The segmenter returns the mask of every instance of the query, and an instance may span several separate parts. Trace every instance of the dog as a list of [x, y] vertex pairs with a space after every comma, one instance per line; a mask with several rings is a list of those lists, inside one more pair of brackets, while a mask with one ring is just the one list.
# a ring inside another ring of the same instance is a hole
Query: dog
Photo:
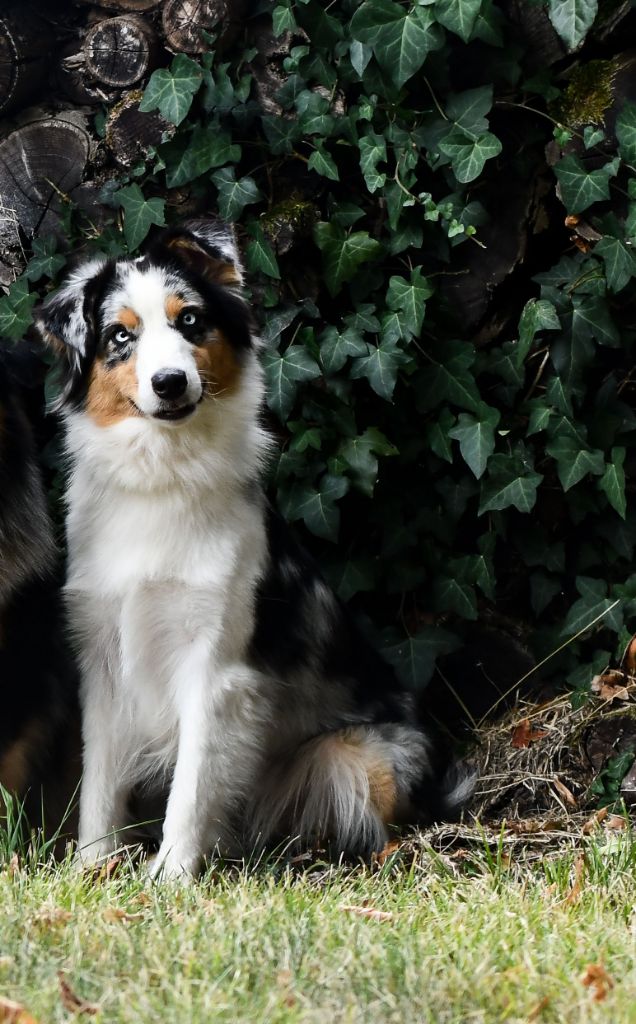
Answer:
[[[16, 798], [30, 826], [45, 827], [49, 838], [64, 824], [72, 832], [71, 798], [80, 774], [78, 679], [65, 644], [57, 547], [44, 489], [31, 422], [27, 414], [34, 382], [43, 376], [37, 352], [27, 344], [19, 352], [0, 341], [0, 697], [0, 785]], [[6, 801], [0, 795], [0, 820], [7, 813]]]
[[243, 274], [232, 230], [216, 221], [197, 220], [162, 231], [137, 258], [96, 258], [79, 267], [57, 293], [47, 299], [35, 319], [43, 338], [62, 355], [61, 402], [71, 466], [67, 526], [69, 561], [65, 597], [81, 668], [84, 768], [80, 800], [79, 854], [87, 863], [110, 855], [127, 825], [131, 791], [167, 788], [161, 845], [152, 870], [169, 878], [193, 876], [215, 850], [250, 850], [287, 834], [308, 843], [325, 838], [336, 852], [365, 857], [385, 845], [390, 824], [419, 821], [452, 812], [467, 795], [467, 783], [436, 765], [432, 740], [415, 720], [408, 695], [401, 690], [391, 668], [361, 636], [354, 621], [265, 498], [260, 477], [273, 443], [262, 422], [264, 387], [250, 311], [242, 297]]

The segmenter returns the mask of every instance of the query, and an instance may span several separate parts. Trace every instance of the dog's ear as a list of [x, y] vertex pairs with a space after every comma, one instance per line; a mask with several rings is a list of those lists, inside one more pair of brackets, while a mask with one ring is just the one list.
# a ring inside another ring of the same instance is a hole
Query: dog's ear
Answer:
[[60, 374], [61, 393], [57, 405], [73, 404], [80, 396], [87, 366], [92, 365], [96, 347], [95, 300], [99, 284], [109, 266], [105, 258], [98, 258], [80, 266], [72, 273], [62, 287], [48, 297], [35, 312], [34, 323], [43, 341], [57, 355]]
[[168, 250], [184, 264], [211, 283], [224, 286], [239, 294], [243, 284], [243, 273], [234, 232], [231, 226], [217, 220], [201, 220], [188, 221], [177, 227], [170, 228], [158, 237], [157, 242]]

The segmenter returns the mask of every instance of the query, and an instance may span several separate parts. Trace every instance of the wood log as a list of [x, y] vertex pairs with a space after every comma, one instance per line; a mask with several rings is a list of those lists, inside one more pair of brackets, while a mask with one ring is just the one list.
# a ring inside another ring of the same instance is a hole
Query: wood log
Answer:
[[7, 136], [0, 144], [0, 242], [11, 247], [19, 245], [20, 229], [29, 237], [40, 233], [57, 233], [60, 229], [60, 216], [63, 206], [80, 182], [89, 156], [91, 141], [87, 132], [77, 124], [58, 117], [44, 117], [24, 125]]
[[20, 106], [31, 97], [42, 81], [47, 71], [51, 49], [50, 31], [37, 13], [24, 4], [5, 3], [0, 12], [0, 112], [4, 114]]
[[127, 94], [111, 111], [106, 122], [105, 136], [106, 144], [118, 164], [127, 169], [140, 160], [147, 160], [151, 149], [165, 140], [166, 136], [174, 133], [175, 127], [168, 122], [156, 111], [145, 113], [140, 112], [139, 107], [143, 93], [137, 90]]
[[158, 6], [163, 0], [75, 0], [80, 4], [92, 6], [96, 5], [103, 8], [118, 11], [131, 13], [148, 11]]
[[194, 54], [205, 52], [210, 49], [210, 44], [206, 37], [208, 33], [216, 36], [215, 49], [224, 49], [236, 39], [241, 29], [247, 6], [246, 0], [166, 0], [162, 13], [162, 23], [167, 45], [173, 50]]
[[109, 86], [120, 88], [127, 88], [134, 84], [156, 66], [160, 57], [160, 48], [155, 34], [151, 27], [139, 17], [134, 15], [126, 15], [102, 21], [92, 27], [87, 34], [83, 50], [87, 69], [96, 80]]

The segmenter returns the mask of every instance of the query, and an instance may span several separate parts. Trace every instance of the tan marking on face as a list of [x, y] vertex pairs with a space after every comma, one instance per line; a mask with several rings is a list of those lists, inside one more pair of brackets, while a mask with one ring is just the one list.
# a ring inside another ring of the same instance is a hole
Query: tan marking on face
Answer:
[[166, 297], [165, 306], [166, 315], [170, 321], [174, 321], [187, 304], [185, 300], [180, 295], [172, 294]]
[[117, 322], [129, 330], [135, 330], [139, 328], [141, 322], [140, 319], [133, 309], [128, 307], [124, 307], [117, 312], [116, 317]]
[[141, 412], [134, 405], [137, 393], [136, 357], [132, 356], [127, 360], [109, 368], [105, 366], [102, 359], [96, 359], [91, 371], [87, 394], [86, 411], [98, 426], [107, 427], [115, 424], [126, 418], [142, 416]]
[[[0, 784], [8, 790], [19, 794], [24, 792], [29, 782], [37, 751], [43, 740], [43, 732], [41, 722], [33, 720], [26, 725], [21, 734], [0, 757]], [[3, 803], [0, 798], [0, 814], [3, 808]]]
[[217, 259], [211, 256], [193, 240], [186, 238], [176, 238], [168, 243], [168, 247], [176, 249], [183, 260], [206, 279], [214, 283], [230, 286], [235, 286], [241, 283], [235, 267], [231, 262]]
[[206, 343], [194, 347], [194, 357], [203, 385], [205, 395], [212, 397], [220, 397], [226, 394], [231, 394], [237, 387], [241, 373], [241, 368], [234, 351], [228, 340], [221, 331], [216, 330]]

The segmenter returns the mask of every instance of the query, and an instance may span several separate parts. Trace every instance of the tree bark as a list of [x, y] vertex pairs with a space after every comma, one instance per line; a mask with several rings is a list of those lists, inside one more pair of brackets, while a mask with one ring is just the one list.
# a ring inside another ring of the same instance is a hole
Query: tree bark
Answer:
[[112, 109], [107, 121], [105, 136], [107, 145], [117, 163], [124, 168], [129, 168], [138, 160], [147, 159], [151, 148], [160, 144], [166, 133], [174, 132], [174, 128], [156, 111], [145, 113], [138, 111], [143, 93], [137, 90], [128, 94]]

